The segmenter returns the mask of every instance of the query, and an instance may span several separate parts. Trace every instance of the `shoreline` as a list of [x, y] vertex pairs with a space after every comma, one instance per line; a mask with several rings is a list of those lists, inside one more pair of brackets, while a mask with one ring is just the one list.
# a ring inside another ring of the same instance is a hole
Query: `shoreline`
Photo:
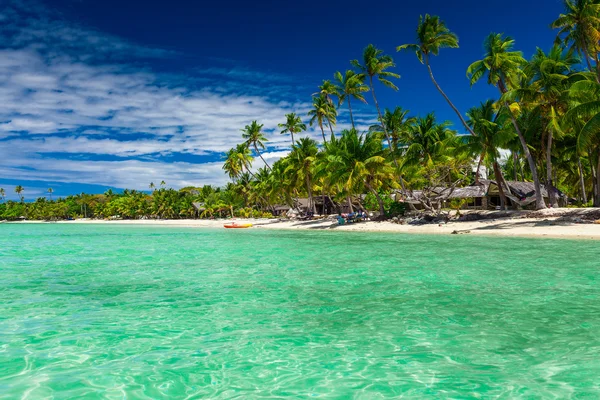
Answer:
[[473, 221], [452, 221], [440, 224], [434, 223], [420, 225], [400, 224], [387, 221], [383, 222], [369, 221], [339, 226], [336, 220], [326, 219], [307, 221], [302, 221], [267, 219], [244, 219], [240, 218], [230, 219], [204, 220], [107, 220], [82, 219], [69, 221], [26, 221], [4, 222], [11, 225], [26, 224], [88, 224], [142, 226], [183, 227], [194, 228], [223, 228], [224, 224], [233, 221], [253, 224], [253, 229], [290, 230], [315, 230], [326, 231], [361, 232], [450, 235], [454, 232], [458, 235], [465, 234], [469, 235], [495, 237], [514, 237], [600, 240], [600, 223], [579, 223], [567, 221], [561, 216], [553, 216], [549, 215], [545, 217], [512, 217], [488, 219]]

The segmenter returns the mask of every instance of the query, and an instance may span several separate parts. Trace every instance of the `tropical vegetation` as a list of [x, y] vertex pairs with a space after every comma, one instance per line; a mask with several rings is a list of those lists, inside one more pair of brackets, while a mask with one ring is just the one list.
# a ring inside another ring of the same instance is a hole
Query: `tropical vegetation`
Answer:
[[[457, 127], [438, 119], [435, 114], [413, 115], [401, 106], [384, 107], [377, 96], [380, 90], [396, 90], [400, 74], [392, 56], [372, 44], [366, 46], [362, 54], [317, 86], [306, 115], [297, 110], [282, 117], [277, 127], [266, 127], [256, 119], [242, 129], [239, 142], [226, 152], [222, 168], [232, 181], [222, 188], [207, 186], [175, 190], [150, 184], [150, 193], [131, 190], [93, 195], [82, 194], [52, 200], [53, 189], [48, 189], [48, 196], [29, 203], [24, 200], [26, 192], [22, 185], [15, 188], [20, 201], [7, 201], [5, 189], [0, 189], [0, 219], [93, 217], [150, 218], [206, 218], [222, 216], [268, 216], [275, 213], [278, 206], [296, 207], [299, 198], [308, 198], [306, 212], [317, 213], [316, 199], [328, 197], [352, 210], [356, 206], [387, 215], [406, 206], [393, 201], [415, 199], [414, 192], [437, 186], [453, 187], [479, 184], [483, 168], [493, 172], [495, 182], [518, 181], [533, 182], [534, 208], [558, 207], [557, 193], [563, 193], [576, 205], [600, 207], [600, 0], [564, 0], [564, 11], [550, 25], [557, 33], [555, 43], [548, 43], [546, 49], [538, 48], [528, 60], [512, 38], [500, 33], [491, 33], [483, 42], [484, 51], [481, 58], [472, 62], [464, 73], [472, 86], [483, 81], [496, 88], [496, 96], [462, 111], [434, 76], [435, 60], [441, 50], [450, 51], [459, 47], [459, 39], [438, 15], [424, 15], [418, 20], [414, 42], [407, 44], [398, 43], [396, 51], [412, 51], [427, 70], [431, 82], [461, 123]], [[269, 135], [273, 132], [289, 135], [289, 154], [276, 160], [269, 158]], [[373, 120], [365, 124], [364, 113], [357, 119], [357, 107], [372, 107]], [[502, 183], [499, 187], [501, 208], [506, 208], [509, 203]], [[347, 112], [349, 124], [342, 117]]]

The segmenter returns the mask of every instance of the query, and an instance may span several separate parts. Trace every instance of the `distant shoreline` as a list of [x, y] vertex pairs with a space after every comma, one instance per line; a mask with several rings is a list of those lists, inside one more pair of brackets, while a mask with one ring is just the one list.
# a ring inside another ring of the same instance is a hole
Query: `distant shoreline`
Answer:
[[54, 223], [61, 224], [91, 224], [114, 225], [158, 226], [171, 227], [208, 228], [223, 228], [224, 224], [233, 220], [239, 223], [252, 223], [254, 229], [305, 230], [367, 232], [423, 234], [450, 235], [454, 233], [459, 234], [478, 235], [498, 237], [527, 237], [600, 240], [600, 223], [578, 223], [567, 219], [559, 212], [549, 212], [547, 216], [542, 215], [536, 217], [520, 216], [505, 218], [484, 219], [476, 221], [459, 221], [453, 220], [447, 223], [416, 225], [369, 221], [339, 226], [334, 218], [309, 221], [303, 221], [268, 219], [249, 219], [183, 220], [106, 220], [84, 219], [69, 221], [46, 222], [42, 221], [26, 221], [4, 222], [10, 224]]

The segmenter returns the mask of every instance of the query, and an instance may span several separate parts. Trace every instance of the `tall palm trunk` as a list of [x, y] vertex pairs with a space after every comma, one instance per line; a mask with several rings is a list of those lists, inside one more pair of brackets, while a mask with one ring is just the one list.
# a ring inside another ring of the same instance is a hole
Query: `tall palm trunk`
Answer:
[[[546, 208], [543, 198], [536, 165], [523, 134], [519, 127], [515, 117], [507, 101], [504, 101], [504, 106], [507, 108], [512, 124], [516, 131], [531, 171], [534, 184], [536, 201], [536, 210], [540, 210]], [[500, 91], [501, 96], [507, 92], [506, 86], [501, 78], [498, 83], [498, 87]]]
[[583, 169], [581, 161], [581, 157], [577, 156], [578, 166], [579, 175], [579, 179], [581, 194], [581, 198], [583, 205], [587, 204], [587, 196], [584, 178]]
[[365, 185], [374, 195], [375, 196], [379, 206], [380, 217], [381, 219], [385, 218], [385, 209], [383, 201], [381, 197], [377, 191], [367, 182], [365, 182]]
[[483, 160], [484, 154], [482, 153], [479, 158], [479, 159], [476, 171], [475, 179], [475, 183], [478, 184], [479, 184], [480, 180], [480, 170]]
[[595, 78], [598, 83], [600, 83], [600, 71], [598, 63], [598, 54], [595, 54], [594, 59], [595, 57], [596, 63], [596, 71], [594, 71], [594, 69], [591, 64], [590, 58], [591, 58], [589, 54], [588, 49], [589, 48], [584, 36], [583, 40], [584, 44], [584, 46], [583, 51], [585, 60], [589, 70], [591, 73], [595, 73]]
[[324, 143], [325, 144], [327, 143], [326, 138], [324, 134], [324, 131], [323, 126], [321, 121], [319, 124], [319, 125], [322, 132], [322, 135]]
[[308, 205], [311, 210], [313, 214], [316, 214], [316, 208], [314, 200], [312, 191], [310, 178], [307, 173], [305, 180], [307, 186], [307, 190], [309, 198], [309, 205]]
[[[404, 182], [395, 153], [395, 149], [393, 147], [383, 118], [380, 109], [376, 96], [373, 84], [373, 80], [371, 75], [369, 75], [369, 84], [376, 107], [378, 113], [379, 119], [382, 125], [383, 130], [388, 143], [389, 148], [392, 155], [393, 160], [396, 167], [396, 172], [397, 172], [403, 194], [405, 198], [408, 198], [408, 192], [404, 183]], [[411, 204], [411, 209], [415, 207]]]
[[514, 180], [517, 181], [518, 181], [518, 170], [517, 172], [518, 157], [515, 151], [512, 151], [513, 163], [513, 172]]
[[355, 124], [354, 122], [352, 110], [350, 98], [350, 95], [347, 95], [347, 99], [350, 116], [351, 120], [352, 128], [355, 128]]
[[328, 120], [328, 123], [332, 136], [334, 136], [334, 132], [333, 131], [331, 122]]
[[293, 147], [295, 143], [294, 134], [293, 130], [290, 130], [292, 143], [292, 145]]
[[553, 136], [552, 129], [549, 129], [547, 141], [546, 156], [546, 172], [547, 190], [549, 198], [549, 203], [554, 209], [559, 207], [555, 191], [553, 179], [553, 169], [551, 155]]
[[497, 184], [499, 191], [499, 195], [501, 203], [501, 206], [500, 204], [502, 210], [506, 210], [507, 208], [507, 199], [503, 189], [504, 179], [500, 168], [496, 160], [493, 163], [493, 168]]
[[348, 195], [347, 198], [347, 202], [349, 209], [350, 213], [351, 213], [355, 212], [353, 211], [353, 207], [350, 195]]
[[263, 162], [267, 167], [270, 170], [272, 170], [269, 164], [265, 161], [256, 144], [255, 142], [254, 144], [254, 148], [257, 153]]
[[459, 118], [461, 122], [465, 128], [473, 137], [475, 134], [471, 128], [468, 125], [459, 111], [449, 98], [441, 88], [435, 79], [429, 62], [429, 55], [425, 53], [425, 63], [427, 67], [430, 77], [433, 83], [437, 89]]

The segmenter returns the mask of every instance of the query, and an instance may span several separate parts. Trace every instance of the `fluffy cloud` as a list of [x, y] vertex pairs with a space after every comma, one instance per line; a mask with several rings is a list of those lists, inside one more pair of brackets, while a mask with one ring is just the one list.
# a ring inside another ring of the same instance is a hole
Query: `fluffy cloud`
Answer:
[[[239, 68], [225, 68], [197, 69], [194, 76], [154, 73], [150, 67], [134, 67], [133, 62], [142, 58], [174, 56], [159, 49], [150, 49], [79, 27], [61, 20], [35, 2], [11, 2], [0, 15], [3, 21], [0, 30], [0, 107], [0, 175], [6, 179], [89, 183], [145, 190], [148, 182], [164, 179], [175, 187], [206, 184], [223, 184], [225, 179], [220, 162], [213, 161], [199, 164], [182, 161], [184, 154], [199, 156], [222, 153], [241, 140], [240, 129], [255, 118], [262, 122], [270, 140], [266, 158], [271, 162], [284, 155], [290, 139], [279, 134], [276, 128], [286, 113], [294, 111], [305, 114], [310, 104], [295, 101], [285, 77]], [[258, 90], [253, 83], [258, 76], [272, 84], [268, 90]], [[309, 134], [317, 138], [321, 135], [312, 129]], [[96, 155], [93, 159], [81, 155]]]

